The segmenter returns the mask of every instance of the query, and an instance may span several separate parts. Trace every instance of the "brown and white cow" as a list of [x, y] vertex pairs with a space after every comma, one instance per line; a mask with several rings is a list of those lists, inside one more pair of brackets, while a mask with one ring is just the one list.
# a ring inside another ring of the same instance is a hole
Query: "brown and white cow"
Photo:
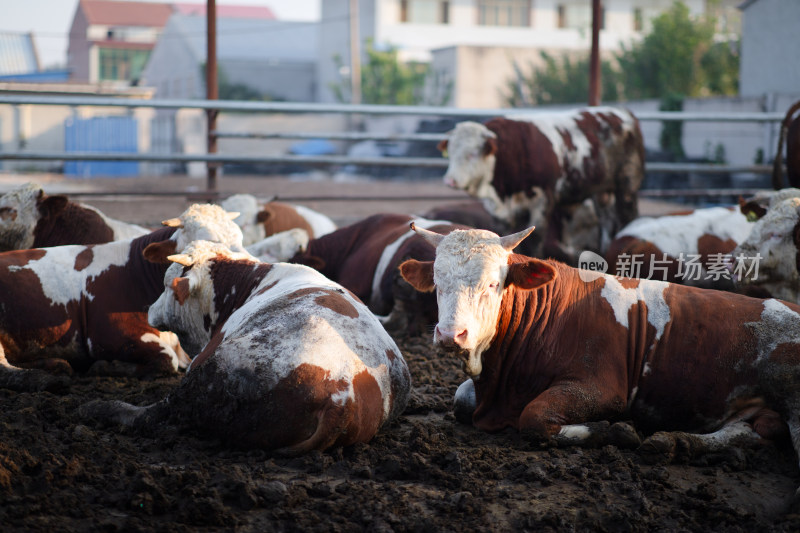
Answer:
[[591, 199], [597, 228], [590, 250], [603, 253], [614, 234], [638, 215], [637, 193], [644, 176], [644, 144], [638, 121], [630, 111], [608, 107], [594, 107], [565, 112], [544, 111], [525, 115], [516, 114], [492, 119], [486, 123], [461, 122], [438, 147], [451, 159], [443, 182], [483, 200], [488, 210], [514, 228], [535, 225], [540, 228], [541, 239], [534, 237], [535, 245], [529, 249], [534, 255], [559, 257], [574, 263], [577, 259], [573, 250], [562, 250], [559, 244], [563, 241], [570, 214], [562, 212], [565, 206], [572, 206], [569, 210], [582, 209], [584, 200]]
[[312, 269], [301, 265], [261, 263], [212, 243], [196, 242], [182, 254], [168, 258], [176, 263], [166, 271], [164, 292], [148, 311], [152, 326], [177, 331], [184, 346], [200, 351], [179, 387], [162, 401], [143, 408], [117, 402], [89, 404], [82, 409], [85, 415], [107, 418], [126, 425], [147, 425], [167, 421], [189, 424], [238, 446], [268, 448], [292, 454], [369, 441], [383, 426], [404, 411], [410, 392], [410, 373], [398, 347], [367, 308], [349, 292]]
[[749, 201], [745, 204], [752, 210], [756, 206], [761, 216], [754, 222], [749, 237], [739, 244], [732, 254], [738, 261], [733, 265], [736, 282], [744, 289], [750, 290], [757, 289], [774, 297], [800, 304], [800, 189], [788, 188], [770, 194], [768, 202]]
[[800, 451], [800, 306], [774, 299], [762, 300], [722, 291], [712, 291], [652, 280], [630, 279], [573, 268], [561, 263], [513, 254], [512, 250], [532, 229], [505, 237], [481, 230], [455, 231], [446, 236], [418, 229], [436, 248], [435, 262], [408, 261], [400, 267], [405, 278], [420, 290], [437, 292], [440, 318], [434, 333], [434, 343], [462, 359], [470, 381], [460, 387], [455, 403], [460, 413], [468, 412], [474, 426], [491, 432], [513, 427], [535, 438], [577, 443], [592, 438], [592, 422], [629, 416], [643, 431], [673, 430], [705, 433], [658, 433], [642, 443], [642, 452], [670, 455], [686, 443], [692, 453], [722, 448], [733, 438], [752, 439], [785, 437], [787, 424], [795, 450]]
[[610, 273], [623, 276], [653, 279], [709, 288], [733, 288], [733, 281], [728, 267], [735, 247], [749, 236], [753, 224], [738, 208], [712, 207], [686, 213], [653, 217], [640, 217], [623, 228], [611, 243], [606, 256]]
[[423, 239], [409, 229], [409, 223], [414, 221], [417, 226], [445, 233], [462, 226], [439, 220], [435, 221], [401, 214], [376, 214], [317, 239], [311, 239], [306, 251], [298, 254], [288, 261], [313, 267], [330, 279], [344, 286], [369, 306], [375, 314], [385, 316], [382, 320], [386, 326], [396, 330], [406, 327], [413, 331], [434, 322], [437, 314], [435, 299], [429, 295], [420, 295], [401, 278], [397, 269], [405, 259], [433, 260], [433, 251]]
[[781, 124], [779, 139], [773, 166], [773, 187], [777, 190], [783, 188], [783, 148], [785, 142], [786, 150], [786, 166], [788, 183], [790, 187], [800, 187], [800, 113], [800, 101], [796, 101], [788, 110]]
[[93, 207], [70, 201], [65, 195], [47, 195], [38, 184], [28, 183], [0, 196], [0, 252], [34, 248], [39, 248], [75, 244], [95, 244], [134, 238], [149, 233], [149, 230], [139, 226], [112, 219]]
[[234, 221], [240, 225], [243, 233], [245, 247], [254, 244], [269, 236], [295, 228], [305, 229], [310, 238], [317, 238], [337, 230], [337, 226], [330, 218], [323, 214], [303, 206], [274, 201], [270, 201], [260, 205], [255, 197], [249, 194], [236, 194], [225, 199], [220, 204], [226, 211], [237, 212], [241, 213]]
[[[195, 204], [178, 217], [164, 222], [169, 226], [135, 239], [94, 245], [74, 245], [0, 253], [0, 386], [25, 387], [20, 367], [56, 370], [69, 373], [74, 369], [85, 369], [99, 361], [115, 361], [123, 364], [101, 364], [97, 367], [138, 375], [176, 371], [191, 362], [172, 332], [160, 332], [147, 324], [147, 307], [154, 302], [162, 291], [164, 273], [168, 265], [166, 257], [179, 251], [198, 238], [222, 242], [241, 251], [241, 231], [231, 219], [236, 213], [225, 213], [219, 206]], [[164, 260], [161, 264], [153, 264], [142, 255]]]

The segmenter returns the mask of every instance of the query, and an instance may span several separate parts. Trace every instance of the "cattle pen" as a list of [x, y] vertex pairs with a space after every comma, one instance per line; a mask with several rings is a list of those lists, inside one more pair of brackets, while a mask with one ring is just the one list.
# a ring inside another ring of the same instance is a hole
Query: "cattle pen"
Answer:
[[[1, 94], [0, 106], [11, 106], [14, 125], [18, 139], [0, 151], [0, 163], [18, 161], [29, 163], [62, 162], [67, 165], [83, 162], [148, 162], [152, 164], [204, 165], [209, 169], [217, 169], [226, 165], [251, 168], [289, 168], [307, 171], [313, 169], [345, 169], [365, 176], [380, 169], [410, 170], [430, 174], [445, 170], [448, 161], [442, 157], [418, 156], [407, 152], [376, 156], [365, 156], [347, 152], [346, 148], [360, 142], [413, 145], [422, 153], [435, 152], [436, 143], [446, 137], [444, 132], [407, 132], [364, 131], [363, 117], [408, 118], [453, 121], [466, 120], [483, 120], [496, 116], [523, 117], [532, 113], [548, 112], [551, 108], [531, 109], [462, 109], [441, 107], [201, 100], [140, 99], [87, 96], [40, 96]], [[258, 114], [288, 116], [306, 115], [311, 116], [333, 115], [345, 117], [343, 131], [301, 131], [297, 129], [274, 131], [235, 131], [220, 129], [204, 132], [210, 146], [223, 139], [245, 142], [291, 140], [337, 143], [342, 152], [313, 155], [294, 153], [246, 153], [236, 150], [207, 153], [207, 149], [180, 150], [168, 143], [148, 142], [150, 150], [128, 149], [124, 151], [105, 146], [101, 149], [91, 149], [91, 145], [78, 145], [62, 151], [32, 149], [21, 130], [25, 109], [51, 106], [66, 107], [72, 116], [79, 117], [85, 108], [112, 110], [132, 116], [138, 109], [148, 109], [155, 124], [160, 113], [193, 110], [205, 112], [213, 110], [220, 114]], [[761, 124], [766, 147], [774, 144], [773, 126], [783, 119], [783, 114], [775, 112], [712, 112], [641, 111], [634, 113], [641, 123], [661, 124], [675, 121], [684, 123]], [[666, 162], [649, 160], [646, 166], [647, 174], [707, 176], [725, 174], [764, 176], [772, 172], [772, 166], [763, 163], [743, 164], [727, 164], [716, 162]], [[754, 193], [753, 187], [732, 187], [704, 186], [702, 177], [689, 187], [649, 187], [639, 191], [642, 198], [718, 201]], [[191, 196], [214, 200], [221, 196], [215, 172], [209, 172], [204, 189], [192, 186]], [[116, 187], [114, 191], [93, 190], [91, 194], [142, 195], [136, 186], [126, 191]], [[160, 188], [159, 195], [185, 196], [188, 191]], [[376, 195], [348, 197], [349, 202], [375, 201]], [[336, 197], [321, 195], [311, 199], [322, 202], [337, 201]], [[406, 195], [413, 199], [425, 200], [418, 195]], [[379, 196], [381, 200], [396, 196]]]

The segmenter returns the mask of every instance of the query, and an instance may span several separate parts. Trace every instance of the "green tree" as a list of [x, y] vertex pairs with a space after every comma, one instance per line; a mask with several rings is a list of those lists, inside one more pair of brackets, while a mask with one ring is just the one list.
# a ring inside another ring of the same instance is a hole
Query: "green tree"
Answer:
[[[433, 78], [428, 97], [426, 99], [426, 80], [430, 75], [430, 68], [427, 64], [416, 62], [402, 63], [398, 58], [398, 48], [390, 47], [385, 50], [376, 50], [371, 39], [367, 39], [365, 50], [367, 57], [361, 68], [361, 84], [362, 102], [367, 104], [414, 105], [425, 103], [432, 105], [442, 105], [449, 100], [452, 84], [443, 85]], [[350, 102], [350, 78], [329, 85], [339, 103]], [[341, 57], [337, 55], [333, 59], [340, 71], [343, 64]]]
[[[508, 80], [505, 95], [506, 104], [514, 107], [549, 104], [585, 102], [588, 98], [589, 90], [589, 59], [588, 54], [576, 58], [566, 52], [557, 58], [541, 50], [540, 55], [545, 65], [541, 67], [530, 65], [530, 75], [526, 76], [518, 68], [516, 79]], [[601, 88], [603, 100], [616, 101], [620, 96], [618, 86], [619, 76], [609, 61], [601, 61]]]
[[626, 99], [661, 98], [671, 95], [682, 95], [688, 97], [698, 97], [716, 94], [735, 94], [738, 90], [738, 44], [716, 43], [714, 39], [716, 21], [711, 17], [691, 18], [687, 5], [677, 1], [671, 8], [652, 20], [653, 29], [643, 40], [623, 49], [616, 57], [624, 82]]

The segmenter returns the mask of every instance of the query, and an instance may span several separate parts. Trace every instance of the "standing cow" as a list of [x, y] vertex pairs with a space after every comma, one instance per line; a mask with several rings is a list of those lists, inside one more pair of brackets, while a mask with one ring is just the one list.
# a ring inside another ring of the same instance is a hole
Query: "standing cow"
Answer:
[[28, 183], [0, 196], [0, 252], [25, 249], [77, 244], [95, 244], [134, 238], [149, 233], [149, 230], [136, 225], [109, 218], [97, 209], [86, 205], [72, 202], [64, 195], [47, 195], [39, 185]]
[[785, 437], [787, 424], [795, 450], [800, 451], [800, 306], [773, 299], [761, 300], [726, 292], [700, 289], [658, 281], [623, 278], [573, 268], [561, 263], [512, 254], [514, 248], [532, 229], [505, 237], [481, 230], [455, 231], [446, 236], [417, 228], [436, 249], [435, 262], [408, 261], [400, 267], [404, 277], [420, 291], [436, 291], [440, 318], [434, 332], [434, 343], [463, 360], [470, 379], [459, 388], [455, 403], [462, 419], [466, 413], [476, 427], [490, 432], [513, 426], [536, 438], [578, 443], [594, 437], [591, 422], [630, 416], [644, 431], [665, 430], [698, 431], [710, 434], [658, 433], [642, 443], [642, 452], [671, 456], [679, 451], [702, 452], [722, 448], [734, 438], [751, 439]]
[[789, 108], [781, 125], [777, 149], [773, 165], [773, 186], [777, 191], [783, 187], [783, 153], [784, 141], [786, 148], [786, 156], [787, 178], [790, 187], [800, 187], [800, 115], [797, 114], [800, 109], [800, 101], [797, 101]]
[[443, 182], [483, 200], [489, 212], [514, 227], [536, 225], [543, 239], [536, 238], [527, 251], [538, 256], [550, 256], [573, 263], [577, 260], [576, 250], [562, 245], [568, 234], [572, 216], [594, 219], [594, 233], [588, 245], [592, 251], [603, 253], [612, 237], [638, 214], [637, 193], [644, 177], [644, 144], [638, 121], [630, 111], [606, 107], [595, 107], [566, 112], [541, 112], [526, 116], [512, 115], [493, 119], [484, 124], [473, 122], [460, 122], [438, 147], [451, 159]]
[[439, 220], [429, 220], [401, 214], [376, 214], [317, 239], [309, 241], [307, 250], [294, 256], [288, 261], [313, 267], [330, 279], [344, 286], [364, 302], [376, 315], [389, 315], [382, 319], [385, 325], [393, 330], [407, 328], [413, 331], [435, 322], [437, 312], [435, 299], [429, 295], [420, 295], [403, 280], [397, 269], [401, 262], [410, 258], [425, 260], [433, 259], [433, 251], [424, 240], [409, 229], [409, 223], [414, 221], [417, 226], [445, 233], [457, 228], [466, 227]]
[[[163, 278], [168, 265], [167, 256], [181, 250], [193, 240], [204, 239], [222, 242], [241, 251], [241, 230], [230, 220], [236, 213], [226, 213], [218, 206], [196, 204], [188, 209], [178, 218], [165, 221], [166, 227], [135, 239], [94, 245], [80, 245], [13, 251], [0, 253], [0, 387], [26, 388], [25, 375], [18, 367], [51, 369], [71, 372], [73, 368], [84, 369], [95, 363], [113, 361], [115, 371], [138, 375], [176, 371], [191, 362], [173, 333], [160, 331], [148, 325], [146, 311], [162, 291]], [[36, 388], [40, 379], [33, 372], [30, 386]], [[144, 255], [163, 262], [156, 264], [145, 259]], [[99, 363], [98, 368], [108, 367], [111, 363]]]
[[196, 241], [185, 253], [168, 257], [173, 262], [164, 279], [165, 291], [148, 311], [151, 325], [180, 332], [180, 340], [188, 349], [200, 351], [179, 387], [161, 402], [142, 408], [119, 402], [89, 404], [82, 409], [85, 415], [112, 419], [122, 424], [149, 425], [169, 420], [189, 424], [239, 446], [268, 448], [294, 454], [369, 441], [383, 425], [403, 412], [410, 392], [410, 374], [399, 349], [368, 309], [349, 292], [308, 267], [297, 265], [260, 263], [217, 244]]

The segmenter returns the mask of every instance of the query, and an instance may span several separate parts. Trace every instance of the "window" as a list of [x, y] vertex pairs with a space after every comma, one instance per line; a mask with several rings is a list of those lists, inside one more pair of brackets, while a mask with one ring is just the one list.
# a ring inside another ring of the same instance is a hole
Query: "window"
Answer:
[[99, 49], [99, 71], [98, 75], [100, 80], [126, 80], [131, 81], [139, 78], [149, 56], [150, 50], [145, 50], [102, 48]]
[[530, 0], [478, 0], [477, 4], [478, 8], [478, 24], [486, 26], [508, 26], [525, 27], [530, 26]]
[[643, 17], [641, 8], [635, 8], [633, 14], [633, 30], [637, 32], [641, 32], [643, 28]]
[[445, 24], [449, 23], [449, 1], [443, 0], [401, 0], [400, 5], [401, 11], [400, 18], [401, 22], [421, 24]]
[[[592, 30], [592, 7], [591, 2], [586, 1], [579, 4], [562, 4], [557, 6], [558, 14], [558, 28], [582, 29]], [[605, 28], [605, 9], [601, 7], [600, 20], [600, 29]]]

